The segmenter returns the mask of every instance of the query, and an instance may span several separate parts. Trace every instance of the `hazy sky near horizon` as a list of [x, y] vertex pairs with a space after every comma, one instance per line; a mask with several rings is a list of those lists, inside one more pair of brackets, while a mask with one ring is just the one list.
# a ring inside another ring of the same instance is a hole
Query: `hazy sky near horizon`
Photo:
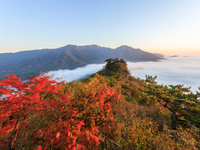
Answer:
[[98, 0], [41, 0], [0, 0], [0, 53], [49, 48], [58, 48], [69, 44], [80, 45], [87, 45], [96, 44], [100, 46], [115, 48], [123, 45], [127, 45], [135, 48], [139, 48], [145, 51], [151, 52], [155, 52], [163, 54], [200, 53], [200, 0]]

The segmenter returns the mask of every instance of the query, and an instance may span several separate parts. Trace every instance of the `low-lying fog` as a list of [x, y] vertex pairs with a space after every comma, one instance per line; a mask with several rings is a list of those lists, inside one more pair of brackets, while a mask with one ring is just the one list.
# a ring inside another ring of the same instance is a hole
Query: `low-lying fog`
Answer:
[[92, 74], [97, 72], [103, 68], [103, 65], [104, 67], [106, 63], [102, 64], [93, 64], [87, 65], [84, 67], [79, 67], [73, 70], [67, 70], [69, 69], [54, 71], [49, 71], [48, 73], [49, 75], [53, 75], [53, 78], [51, 79], [55, 80], [57, 78], [61, 78], [59, 77], [63, 78], [57, 81], [61, 81], [66, 80], [68, 82], [75, 80], [78, 80], [89, 77]]
[[[195, 94], [197, 90], [199, 92], [198, 87], [200, 87], [200, 55], [189, 55], [187, 56], [170, 57], [170, 56], [165, 57], [166, 59], [159, 62], [139, 62], [137, 63], [127, 62], [129, 71], [130, 71], [133, 76], [145, 79], [145, 75], [150, 75], [154, 76], [157, 75], [157, 80], [158, 84], [162, 84], [166, 85], [173, 84], [173, 85], [180, 84], [184, 84], [185, 87], [190, 87], [191, 85], [191, 89]], [[60, 81], [65, 80], [69, 82], [73, 80], [79, 80], [80, 78], [84, 78], [102, 69], [105, 64], [93, 64], [83, 67], [77, 68], [73, 70], [67, 70], [50, 71], [49, 74], [50, 75], [54, 74], [53, 79], [55, 79], [58, 77], [62, 77], [62, 79], [58, 81]]]

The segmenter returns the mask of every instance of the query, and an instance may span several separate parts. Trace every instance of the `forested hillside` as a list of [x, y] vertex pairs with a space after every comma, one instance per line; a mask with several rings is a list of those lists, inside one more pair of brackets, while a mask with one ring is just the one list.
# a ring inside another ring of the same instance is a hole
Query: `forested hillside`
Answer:
[[15, 74], [18, 76], [22, 77], [23, 81], [27, 79], [27, 77], [32, 77], [38, 75], [42, 72], [57, 70], [62, 69], [74, 69], [78, 67], [82, 67], [88, 64], [101, 63], [106, 59], [113, 57], [117, 57], [122, 58], [127, 61], [133, 62], [146, 61], [157, 61], [163, 58], [153, 54], [137, 49], [127, 46], [121, 46], [115, 49], [104, 47], [102, 47], [95, 45], [79, 46], [73, 45], [69, 45], [54, 49], [33, 50], [31, 51], [23, 51], [15, 53], [6, 53], [0, 54], [0, 79], [5, 75]]
[[[200, 108], [199, 93], [195, 94], [191, 93], [189, 89], [179, 85], [169, 85], [171, 86], [159, 85], [156, 82], [156, 77], [148, 76], [145, 81], [131, 76], [127, 68], [126, 62], [122, 59], [106, 59], [107, 64], [102, 70], [79, 82], [73, 81], [69, 83], [64, 82], [60, 83], [50, 80], [48, 76], [42, 75], [31, 78], [29, 82], [22, 83], [19, 78], [14, 75], [8, 76], [4, 79], [0, 81], [0, 94], [10, 95], [0, 101], [0, 149], [36, 149], [40, 150], [47, 149], [53, 149], [57, 150], [64, 149], [97, 149], [101, 150], [106, 149], [123, 149], [127, 150], [160, 149], [200, 149]], [[11, 86], [16, 89], [10, 89]]]

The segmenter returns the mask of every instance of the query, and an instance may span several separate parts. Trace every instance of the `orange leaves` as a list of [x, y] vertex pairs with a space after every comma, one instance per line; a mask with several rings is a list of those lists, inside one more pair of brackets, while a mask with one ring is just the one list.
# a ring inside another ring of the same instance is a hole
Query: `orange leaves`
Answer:
[[114, 95], [116, 96], [116, 99], [120, 99], [120, 95], [118, 94]]
[[59, 131], [56, 135], [57, 140], [60, 136], [60, 132]]
[[84, 125], [84, 121], [80, 121], [77, 125], [78, 130], [80, 130], [82, 125]]

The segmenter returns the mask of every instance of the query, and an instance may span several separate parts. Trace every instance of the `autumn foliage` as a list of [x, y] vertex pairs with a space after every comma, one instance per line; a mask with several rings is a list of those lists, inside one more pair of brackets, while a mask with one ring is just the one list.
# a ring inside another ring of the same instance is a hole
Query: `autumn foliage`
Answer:
[[97, 73], [92, 75], [88, 78], [78, 82], [74, 81], [67, 83], [50, 80], [50, 77], [43, 74], [32, 78], [26, 82], [22, 82], [16, 75], [6, 76], [0, 83], [0, 95], [8, 95], [0, 100], [0, 149], [36, 149], [41, 150], [45, 149], [56, 150], [96, 149], [103, 150], [108, 149], [112, 150], [123, 149], [137, 150], [156, 149], [172, 149], [176, 150], [183, 149], [200, 149], [200, 103], [199, 99], [200, 93], [193, 94], [188, 88], [184, 88], [183, 85], [169, 85], [171, 86], [158, 85], [155, 81], [157, 77], [147, 76], [147, 80], [142, 80], [131, 76], [127, 68], [126, 62], [122, 59], [107, 59], [107, 65]]
[[[62, 91], [62, 85], [66, 87], [64, 83], [60, 83], [48, 79], [51, 77], [43, 75], [32, 78], [27, 82], [21, 82], [20, 78], [13, 75], [11, 75], [0, 81], [0, 93], [8, 96], [4, 98], [0, 101], [0, 148], [5, 149], [49, 149], [97, 149], [99, 144], [104, 138], [99, 134], [100, 126], [102, 126], [107, 129], [110, 130], [110, 125], [113, 121], [112, 114], [112, 105], [109, 101], [112, 99], [116, 99], [120, 96], [114, 94], [109, 88], [97, 86], [98, 90], [95, 90], [91, 87], [81, 86], [81, 91], [74, 88], [73, 90], [66, 92]], [[60, 86], [60, 92], [58, 91]]]

